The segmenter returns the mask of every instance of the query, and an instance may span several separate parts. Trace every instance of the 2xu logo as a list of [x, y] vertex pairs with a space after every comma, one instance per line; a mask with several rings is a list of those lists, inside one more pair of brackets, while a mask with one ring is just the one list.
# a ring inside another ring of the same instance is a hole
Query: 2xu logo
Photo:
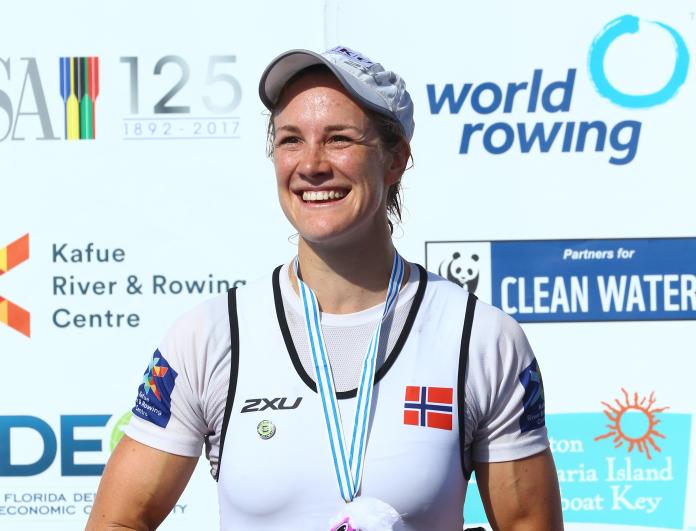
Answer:
[[[24, 309], [8, 300], [0, 296], [0, 322], [19, 332], [30, 338], [30, 313]], [[25, 235], [6, 246], [0, 249], [0, 276], [29, 259], [29, 234]]]
[[302, 397], [298, 397], [292, 405], [287, 405], [287, 397], [280, 397], [271, 399], [261, 398], [245, 399], [245, 404], [241, 411], [243, 413], [262, 411], [269, 409], [272, 410], [290, 410], [298, 408], [302, 400]]

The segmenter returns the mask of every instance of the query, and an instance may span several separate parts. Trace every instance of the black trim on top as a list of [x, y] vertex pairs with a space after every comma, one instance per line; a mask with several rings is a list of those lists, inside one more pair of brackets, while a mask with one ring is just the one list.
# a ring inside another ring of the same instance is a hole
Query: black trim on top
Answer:
[[466, 437], [465, 422], [466, 390], [465, 387], [469, 353], [469, 348], [476, 302], [477, 298], [473, 293], [469, 293], [466, 309], [461, 341], [459, 361], [457, 391], [460, 455], [463, 474], [468, 482], [473, 471], [466, 469], [465, 462], [465, 435]]
[[[386, 360], [375, 373], [374, 384], [378, 383], [386, 374], [395, 362], [403, 347], [411, 330], [424, 296], [427, 283], [427, 272], [422, 266], [416, 264], [419, 271], [419, 284], [412, 304], [401, 332]], [[313, 392], [317, 392], [316, 384], [305, 370], [300, 360], [289, 330], [285, 314], [280, 287], [279, 277], [282, 266], [278, 266], [274, 271], [272, 279], [275, 305], [277, 318], [289, 356], [296, 371], [303, 381]], [[357, 394], [357, 388], [350, 390], [335, 393], [338, 399], [354, 398]]]
[[230, 373], [229, 384], [224, 414], [221, 431], [220, 446], [217, 471], [215, 478], [216, 482], [220, 474], [224, 445], [227, 430], [233, 406], [237, 383], [239, 364], [239, 331], [236, 298], [236, 288], [232, 288], [228, 290], [228, 309], [231, 340], [230, 367]]
[[312, 380], [303, 368], [292, 339], [284, 312], [284, 308], [279, 282], [279, 277], [282, 265], [276, 268], [273, 272], [272, 278], [275, 307], [277, 318], [285, 344], [295, 370], [307, 386], [316, 393], [317, 391], [316, 383]]

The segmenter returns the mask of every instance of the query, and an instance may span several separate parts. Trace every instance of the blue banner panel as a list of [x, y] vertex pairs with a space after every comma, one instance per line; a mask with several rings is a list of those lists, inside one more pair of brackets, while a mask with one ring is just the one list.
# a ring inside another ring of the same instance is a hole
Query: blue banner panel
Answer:
[[522, 322], [677, 320], [696, 319], [696, 238], [675, 238], [671, 239], [551, 240], [539, 241], [495, 241], [490, 243], [491, 252], [492, 303]]

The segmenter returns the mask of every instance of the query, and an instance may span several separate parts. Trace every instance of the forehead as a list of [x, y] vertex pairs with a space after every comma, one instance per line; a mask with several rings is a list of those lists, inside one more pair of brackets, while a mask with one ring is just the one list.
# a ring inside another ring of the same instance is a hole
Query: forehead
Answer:
[[307, 73], [301, 73], [287, 84], [281, 93], [274, 115], [274, 122], [297, 119], [304, 117], [319, 117], [327, 119], [342, 119], [351, 118], [355, 120], [368, 120], [368, 116], [362, 108], [350, 95], [336, 78], [329, 71], [311, 71]]

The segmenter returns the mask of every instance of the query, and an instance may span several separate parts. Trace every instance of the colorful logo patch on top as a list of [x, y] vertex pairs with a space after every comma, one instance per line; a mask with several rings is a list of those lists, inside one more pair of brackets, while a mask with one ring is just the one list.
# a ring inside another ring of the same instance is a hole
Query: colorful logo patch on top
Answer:
[[523, 401], [523, 406], [524, 410], [520, 419], [520, 432], [524, 433], [531, 430], [539, 428], [545, 425], [545, 401], [542, 377], [536, 359], [534, 359], [529, 366], [522, 371], [519, 377], [521, 383], [525, 390]]
[[163, 428], [167, 426], [171, 415], [171, 395], [173, 391], [177, 374], [175, 370], [171, 368], [166, 360], [158, 350], [156, 350], [143, 376], [143, 381], [138, 390], [138, 396], [132, 412], [139, 417], [149, 421]]
[[453, 422], [453, 388], [414, 386], [406, 386], [404, 410], [404, 424], [451, 430]]

